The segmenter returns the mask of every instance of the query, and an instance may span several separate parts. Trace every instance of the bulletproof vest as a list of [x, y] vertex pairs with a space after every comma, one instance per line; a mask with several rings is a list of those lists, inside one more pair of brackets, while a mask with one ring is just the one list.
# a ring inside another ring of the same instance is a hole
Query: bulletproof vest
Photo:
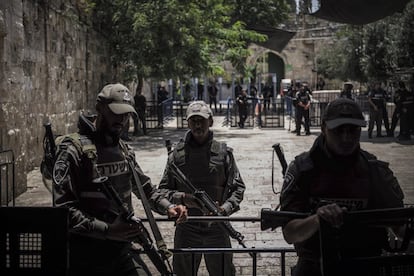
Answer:
[[[310, 207], [314, 211], [320, 206], [332, 203], [336, 203], [341, 206], [347, 207], [349, 211], [378, 208], [376, 205], [376, 198], [372, 196], [372, 190], [374, 187], [373, 181], [379, 180], [372, 175], [378, 172], [373, 170], [374, 166], [371, 166], [370, 162], [377, 162], [366, 158], [373, 158], [363, 153], [359, 157], [358, 167], [349, 175], [339, 168], [336, 170], [328, 170], [324, 168], [327, 164], [315, 164], [311, 160], [308, 155], [302, 156], [303, 158], [297, 159], [299, 170], [298, 172], [305, 181], [304, 189], [310, 194]], [[386, 246], [386, 237], [384, 229], [374, 229], [367, 227], [348, 227], [345, 225], [341, 230], [343, 234], [338, 241], [342, 254], [349, 255], [361, 254], [361, 256], [373, 254], [378, 254], [382, 248]], [[319, 237], [317, 234], [300, 244], [297, 248], [299, 256], [312, 259], [319, 257]], [[306, 170], [300, 170], [302, 166]]]
[[128, 154], [126, 146], [120, 140], [120, 144], [112, 147], [105, 147], [99, 144], [95, 145], [88, 137], [75, 133], [62, 138], [62, 142], [69, 141], [76, 147], [81, 158], [80, 167], [80, 171], [87, 173], [82, 177], [83, 181], [77, 187], [81, 206], [88, 213], [106, 222], [112, 222], [119, 213], [120, 208], [112, 198], [107, 194], [103, 188], [102, 183], [95, 181], [101, 177], [106, 176], [111, 185], [113, 186], [123, 202], [127, 204], [130, 210], [132, 210], [131, 197], [131, 173], [125, 156]]
[[298, 102], [302, 102], [303, 104], [307, 104], [310, 100], [309, 93], [306, 91], [300, 92], [300, 90], [297, 94], [297, 98]]
[[309, 175], [312, 180], [313, 185], [310, 185], [310, 201], [311, 209], [316, 210], [320, 205], [324, 205], [330, 203], [336, 203], [341, 206], [346, 207], [350, 211], [365, 209], [368, 207], [370, 192], [370, 178], [369, 174], [366, 174], [368, 168], [368, 164], [360, 164], [365, 162], [359, 162], [360, 165], [353, 171], [344, 170], [340, 167], [334, 170], [329, 170], [323, 165], [318, 168], [318, 173]]
[[[221, 205], [224, 200], [224, 193], [226, 185], [226, 162], [227, 148], [226, 144], [213, 140], [211, 146], [208, 143], [200, 147], [188, 144], [184, 144], [184, 142], [179, 143], [174, 151], [174, 162], [184, 173], [196, 188], [203, 190], [215, 201], [218, 201]], [[178, 190], [189, 192], [183, 185], [182, 187], [177, 187]]]
[[384, 91], [382, 90], [373, 90], [370, 94], [372, 102], [378, 107], [381, 108], [383, 108], [384, 105], [386, 100], [386, 96]]

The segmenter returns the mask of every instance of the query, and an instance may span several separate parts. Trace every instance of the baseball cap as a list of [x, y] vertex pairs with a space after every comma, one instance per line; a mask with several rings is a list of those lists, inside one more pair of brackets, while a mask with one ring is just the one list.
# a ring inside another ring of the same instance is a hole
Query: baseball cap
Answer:
[[195, 101], [190, 104], [187, 109], [187, 115], [186, 119], [188, 120], [193, 116], [197, 116], [195, 115], [201, 116], [206, 119], [213, 115], [212, 111], [207, 104], [203, 101]]
[[325, 122], [328, 129], [333, 129], [337, 127], [345, 124], [349, 124], [358, 126], [362, 127], [366, 126], [365, 120], [359, 105], [354, 101], [349, 99], [343, 98], [338, 98], [329, 103], [326, 109], [323, 117], [323, 121]]
[[109, 107], [113, 113], [117, 114], [132, 113], [136, 113], [134, 106], [134, 101], [127, 87], [119, 83], [114, 84], [109, 84], [103, 87], [103, 88], [97, 97], [97, 101], [108, 104]]

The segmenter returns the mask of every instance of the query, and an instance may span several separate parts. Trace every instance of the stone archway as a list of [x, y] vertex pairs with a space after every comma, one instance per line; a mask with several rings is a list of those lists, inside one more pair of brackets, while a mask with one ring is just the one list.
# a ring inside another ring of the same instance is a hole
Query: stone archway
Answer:
[[285, 78], [285, 62], [286, 58], [279, 53], [270, 50], [265, 48], [255, 48], [253, 54], [248, 61], [248, 65], [256, 65], [256, 73], [261, 76], [261, 83], [267, 83], [272, 84], [272, 77], [276, 76], [276, 91], [280, 91], [280, 80]]

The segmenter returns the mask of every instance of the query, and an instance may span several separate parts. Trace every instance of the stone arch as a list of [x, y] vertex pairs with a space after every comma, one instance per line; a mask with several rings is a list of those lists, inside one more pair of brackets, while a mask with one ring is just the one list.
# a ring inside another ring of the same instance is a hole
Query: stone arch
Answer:
[[265, 48], [260, 47], [255, 49], [252, 56], [248, 59], [247, 64], [250, 65], [258, 65], [257, 73], [262, 75], [266, 78], [262, 82], [271, 81], [272, 76], [276, 73], [277, 81], [276, 91], [280, 91], [280, 80], [284, 78], [286, 73], [285, 70], [285, 65], [287, 60], [286, 56], [278, 52]]

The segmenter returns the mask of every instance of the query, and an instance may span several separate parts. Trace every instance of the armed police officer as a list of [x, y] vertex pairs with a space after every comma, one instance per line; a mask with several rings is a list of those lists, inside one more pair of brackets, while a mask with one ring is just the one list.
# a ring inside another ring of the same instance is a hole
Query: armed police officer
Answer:
[[[172, 162], [179, 168], [197, 189], [205, 191], [211, 199], [215, 201], [222, 215], [228, 216], [239, 210], [239, 206], [243, 198], [245, 186], [238, 169], [231, 149], [224, 143], [218, 141], [213, 138], [213, 132], [209, 129], [213, 124], [212, 111], [204, 101], [195, 101], [188, 106], [187, 113], [187, 119], [190, 129], [179, 142], [169, 156], [159, 189], [169, 194], [169, 198], [174, 198], [174, 203], [187, 205], [189, 215], [204, 215], [202, 208], [186, 186], [175, 178], [172, 169]], [[231, 244], [229, 234], [217, 223], [193, 222], [187, 222], [177, 226], [174, 241], [174, 248], [197, 248], [201, 247], [230, 248]], [[204, 259], [210, 275], [234, 275], [235, 271], [231, 253], [223, 255], [219, 254], [205, 254]], [[179, 276], [192, 275], [192, 259], [190, 254], [174, 254], [173, 259], [174, 270]], [[201, 254], [195, 254], [196, 269], [198, 270], [201, 260]]]
[[301, 85], [298, 92], [296, 94], [296, 135], [299, 136], [301, 131], [302, 117], [304, 120], [305, 135], [310, 135], [310, 111], [311, 99], [311, 95], [305, 86]]
[[[361, 149], [359, 141], [362, 127], [366, 125], [361, 109], [355, 101], [343, 98], [338, 98], [328, 104], [322, 119], [321, 135], [317, 137], [310, 150], [295, 157], [294, 161], [290, 164], [286, 173], [280, 199], [281, 211], [289, 211], [311, 213], [307, 218], [292, 220], [283, 227], [283, 234], [286, 241], [294, 244], [299, 258], [293, 275], [297, 276], [308, 275], [321, 275], [319, 230], [320, 220], [324, 220], [334, 226], [341, 226], [343, 213], [347, 210], [373, 209], [403, 207], [403, 193], [397, 180], [389, 168], [387, 163], [380, 161], [373, 155]], [[349, 232], [340, 245], [344, 246], [342, 253], [354, 256], [375, 256], [380, 254], [387, 241], [387, 237], [384, 229], [380, 228], [372, 230], [361, 227]], [[378, 274], [365, 274], [361, 271], [362, 275], [380, 275]]]
[[[80, 115], [79, 132], [62, 136], [57, 148], [57, 160], [54, 167], [53, 177], [56, 206], [69, 208], [70, 212], [69, 226], [70, 230], [70, 275], [146, 275], [151, 274], [137, 254], [133, 254], [131, 241], [135, 241], [137, 237], [145, 230], [132, 223], [123, 216], [122, 207], [132, 212], [133, 208], [131, 196], [131, 191], [138, 195], [138, 185], [142, 185], [148, 199], [156, 191], [149, 177], [144, 174], [135, 159], [134, 151], [123, 142], [120, 137], [122, 130], [129, 121], [130, 114], [135, 113], [133, 98], [128, 90], [123, 84], [107, 84], [98, 95], [96, 104], [97, 116], [94, 122], [90, 121], [84, 116]], [[158, 200], [156, 205], [153, 201], [151, 208], [163, 214], [167, 214], [171, 217], [178, 217], [178, 223], [186, 219], [186, 208], [182, 205], [177, 206], [164, 198]], [[110, 184], [118, 196], [121, 203], [121, 207], [106, 191], [106, 184]], [[133, 183], [131, 167], [135, 171], [141, 183]], [[133, 167], [128, 166], [128, 160], [133, 162]]]
[[374, 122], [376, 125], [376, 129], [377, 133], [376, 137], [383, 137], [381, 131], [382, 125], [382, 121], [384, 121], [384, 125], [388, 136], [391, 136], [389, 125], [388, 115], [386, 107], [386, 103], [388, 98], [386, 91], [381, 88], [381, 82], [376, 82], [373, 89], [368, 93], [369, 113], [369, 117], [370, 117], [369, 121], [368, 130], [368, 138], [372, 138], [372, 133], [374, 126]]
[[394, 132], [396, 128], [398, 122], [400, 119], [400, 132], [397, 138], [400, 140], [410, 140], [410, 122], [412, 119], [412, 112], [414, 104], [414, 97], [413, 93], [409, 91], [406, 87], [404, 82], [400, 81], [398, 84], [399, 88], [395, 92], [394, 97], [395, 109], [392, 118], [391, 129], [390, 131], [392, 136], [394, 136]]

